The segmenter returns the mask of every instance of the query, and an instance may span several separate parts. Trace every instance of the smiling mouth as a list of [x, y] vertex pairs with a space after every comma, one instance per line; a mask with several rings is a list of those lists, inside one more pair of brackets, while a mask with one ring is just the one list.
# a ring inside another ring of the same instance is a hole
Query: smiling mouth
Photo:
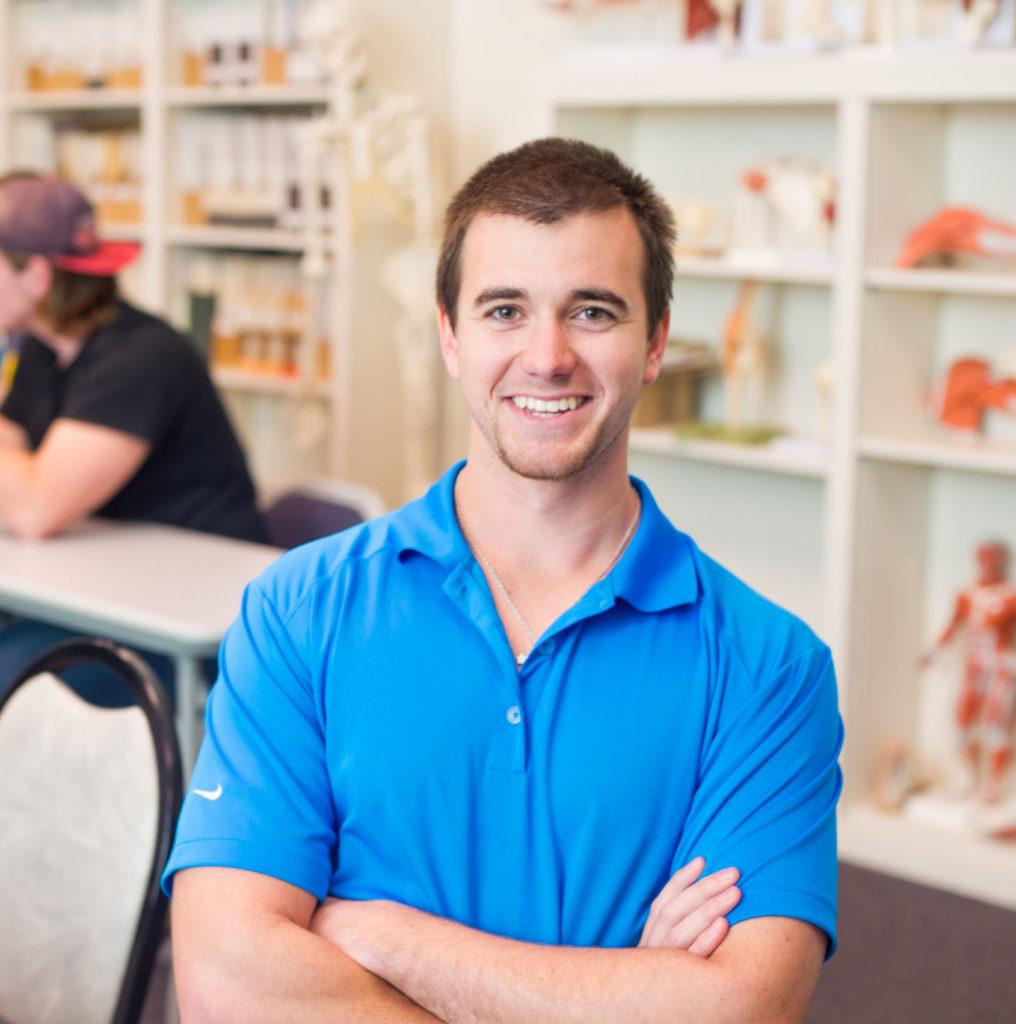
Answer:
[[520, 410], [542, 417], [549, 417], [556, 416], [573, 411], [583, 405], [589, 399], [581, 396], [573, 396], [557, 399], [542, 399], [529, 396], [516, 395], [511, 397], [512, 403]]

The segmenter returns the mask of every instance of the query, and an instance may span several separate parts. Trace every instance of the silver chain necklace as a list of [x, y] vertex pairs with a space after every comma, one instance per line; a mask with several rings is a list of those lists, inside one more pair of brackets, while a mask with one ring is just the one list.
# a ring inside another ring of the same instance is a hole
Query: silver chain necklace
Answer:
[[[466, 532], [460, 517], [459, 522], [466, 542], [490, 577], [498, 591], [524, 631], [529, 642], [529, 650], [516, 654], [516, 666], [520, 669], [537, 643], [537, 637], [523, 616], [497, 572], [491, 564], [477, 548]], [[619, 558], [635, 530], [639, 520], [641, 511], [640, 501], [617, 547], [612, 554], [604, 569], [594, 581], [593, 585], [603, 580]]]

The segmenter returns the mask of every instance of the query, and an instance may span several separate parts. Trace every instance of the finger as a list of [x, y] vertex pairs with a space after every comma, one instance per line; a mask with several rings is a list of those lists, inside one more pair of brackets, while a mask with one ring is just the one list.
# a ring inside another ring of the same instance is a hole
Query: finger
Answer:
[[657, 895], [653, 902], [654, 906], [664, 904], [694, 883], [699, 877], [705, 866], [705, 859], [701, 857], [696, 857], [677, 871], [668, 881]]
[[689, 949], [694, 942], [713, 924], [716, 919], [731, 912], [741, 900], [741, 891], [736, 887], [730, 887], [709, 900], [699, 908], [686, 916], [671, 929], [664, 940], [663, 945], [669, 948]]
[[726, 918], [721, 917], [714, 921], [695, 941], [687, 951], [702, 958], [708, 958], [722, 943], [729, 931], [729, 925]]
[[705, 866], [705, 859], [701, 857], [696, 857], [677, 871], [668, 881], [655, 898], [650, 907], [650, 912], [640, 938], [639, 946], [647, 945], [651, 936], [655, 931], [659, 923], [660, 908], [676, 895], [692, 884], [698, 878]]
[[740, 876], [738, 868], [727, 868], [702, 878], [665, 902], [661, 902], [657, 909], [658, 919], [662, 922], [669, 922], [670, 927], [677, 924], [681, 919], [702, 906], [711, 898], [718, 895], [737, 882]]
[[[656, 946], [669, 945], [667, 937], [671, 930], [690, 914], [705, 905], [708, 900], [716, 896], [734, 884], [739, 879], [739, 871], [735, 868], [727, 868], [700, 879], [665, 901], [658, 897], [654, 904], [654, 909], [643, 935], [642, 944]], [[697, 931], [688, 935], [689, 941], [697, 936]]]

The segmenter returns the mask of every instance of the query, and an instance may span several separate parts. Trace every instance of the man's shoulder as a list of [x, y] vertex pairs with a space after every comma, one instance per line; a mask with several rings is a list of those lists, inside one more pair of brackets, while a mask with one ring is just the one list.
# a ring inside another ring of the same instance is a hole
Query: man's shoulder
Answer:
[[713, 638], [718, 648], [726, 648], [738, 661], [756, 686], [796, 659], [806, 656], [827, 657], [828, 649], [811, 627], [795, 614], [759, 592], [730, 570], [692, 544], [693, 555], [701, 589], [701, 607], [705, 629]]
[[284, 619], [292, 615], [314, 595], [326, 590], [330, 599], [339, 599], [355, 585], [365, 570], [377, 575], [384, 572], [398, 562], [405, 548], [403, 527], [407, 514], [407, 506], [347, 529], [300, 546], [285, 553], [256, 579], [255, 585], [275, 607], [277, 613]]
[[115, 360], [126, 363], [135, 362], [150, 368], [154, 364], [171, 365], [174, 372], [201, 366], [201, 361], [195, 348], [183, 334], [163, 319], [124, 302], [119, 302], [113, 319], [94, 333], [87, 346], [104, 361]]

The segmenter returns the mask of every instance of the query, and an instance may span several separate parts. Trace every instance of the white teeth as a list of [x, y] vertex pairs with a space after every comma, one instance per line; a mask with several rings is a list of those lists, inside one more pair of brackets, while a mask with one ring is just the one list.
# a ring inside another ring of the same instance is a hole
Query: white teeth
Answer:
[[512, 400], [517, 408], [540, 414], [555, 414], [576, 409], [582, 401], [576, 397], [572, 397], [549, 401], [527, 396], [513, 396]]

